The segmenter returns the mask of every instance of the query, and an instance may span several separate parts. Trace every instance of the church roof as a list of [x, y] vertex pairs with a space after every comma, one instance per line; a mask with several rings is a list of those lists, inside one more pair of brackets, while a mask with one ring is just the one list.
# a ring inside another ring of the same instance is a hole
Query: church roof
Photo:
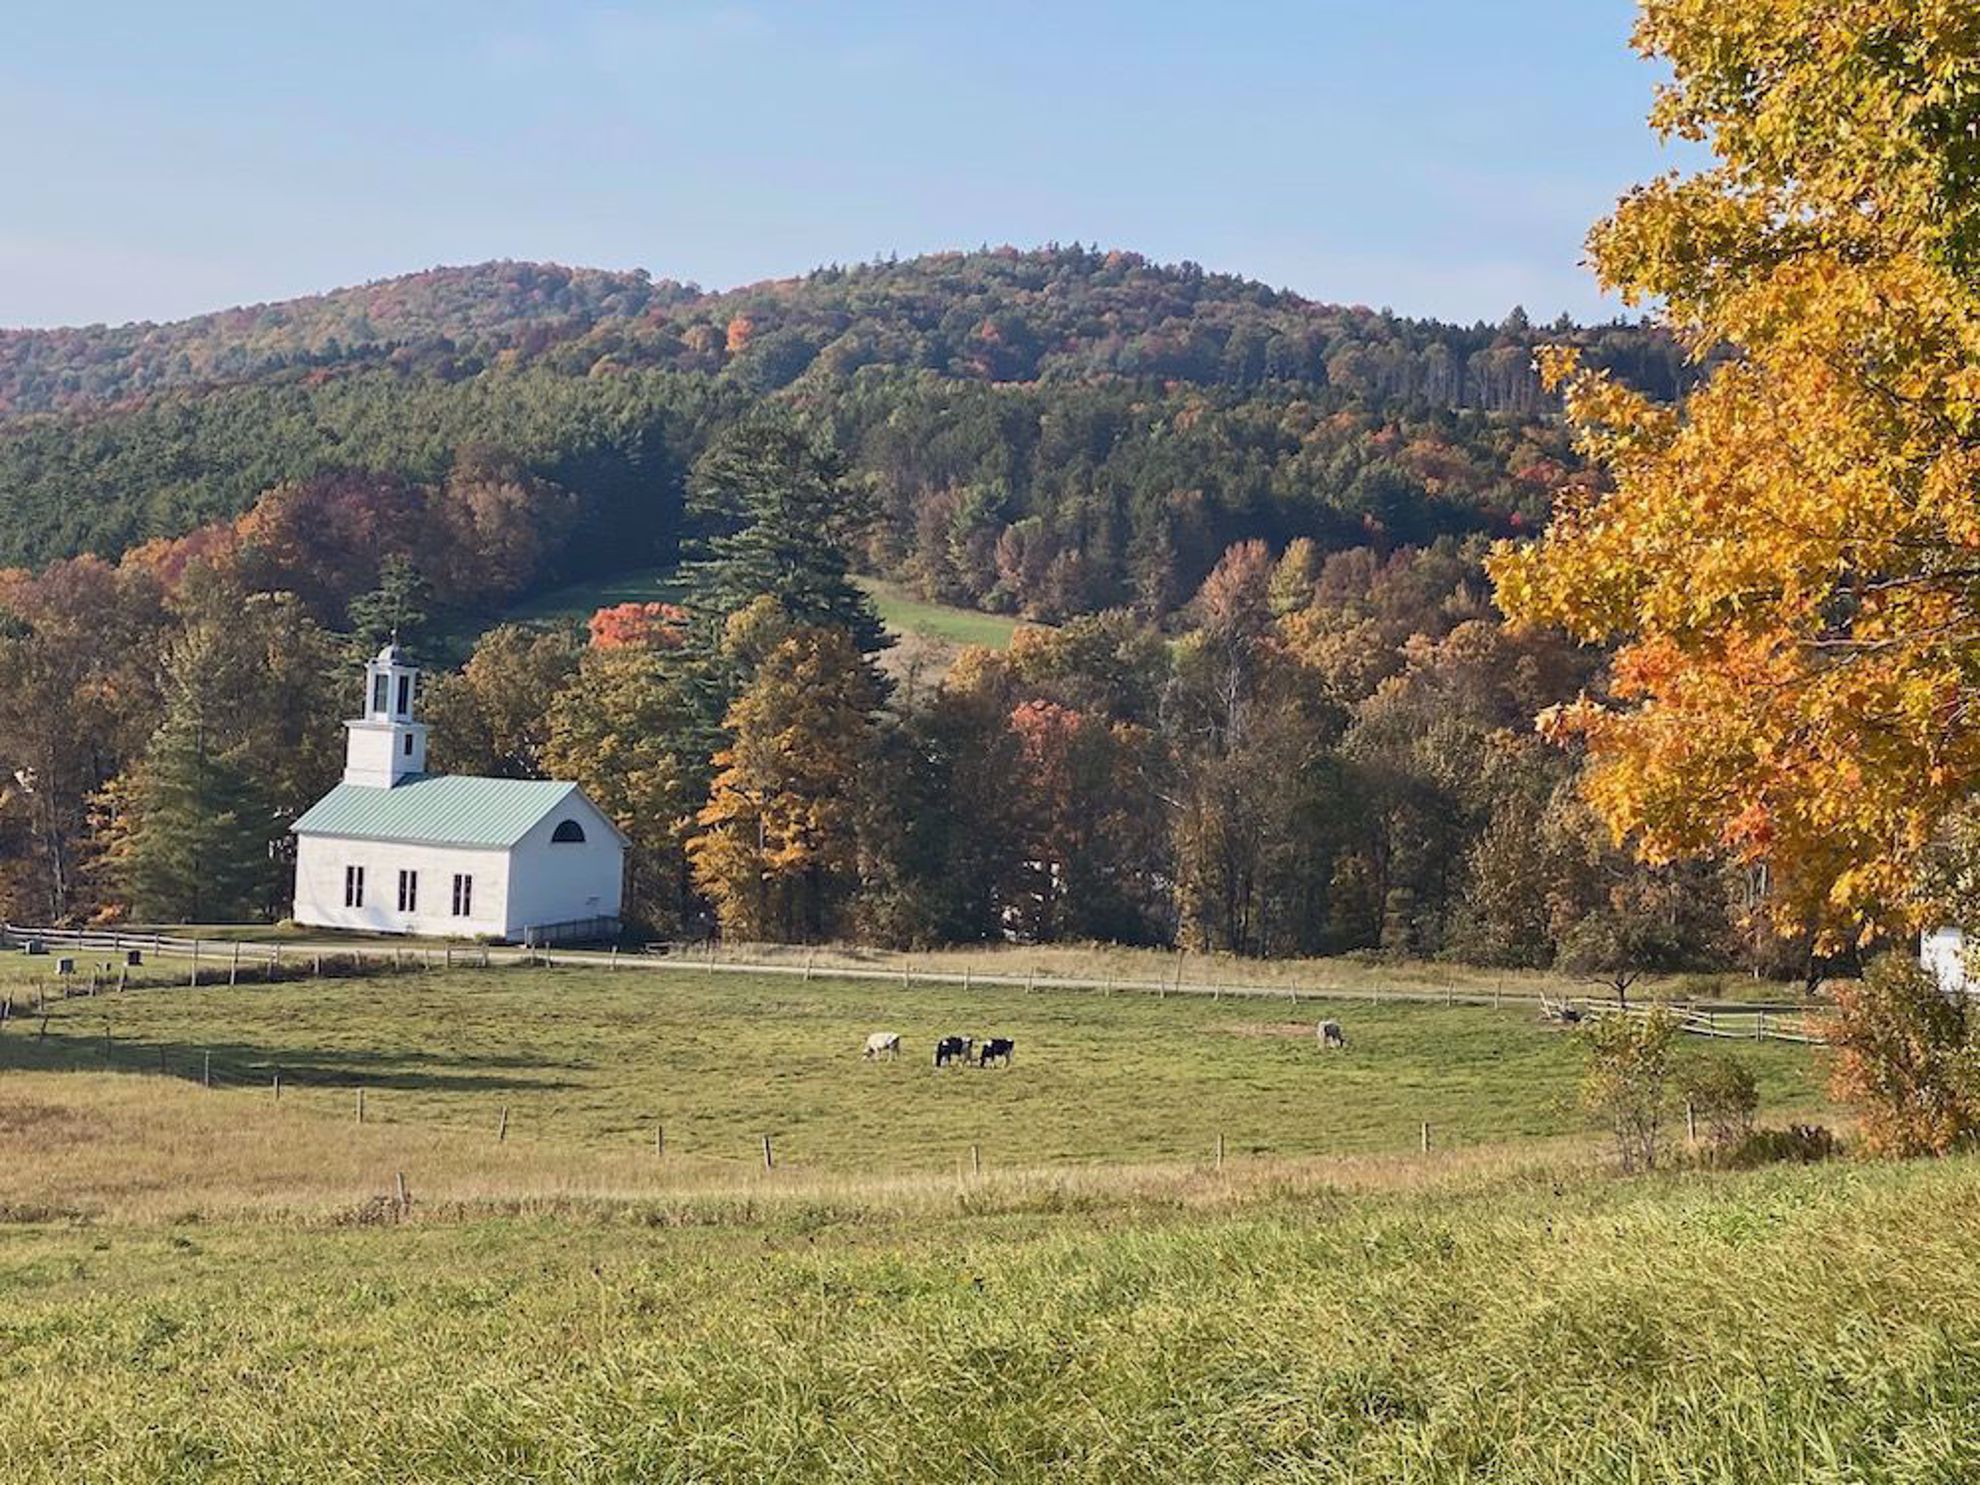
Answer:
[[583, 794], [573, 782], [414, 775], [389, 788], [339, 784], [294, 822], [292, 833], [422, 844], [505, 849], [516, 844], [545, 817]]

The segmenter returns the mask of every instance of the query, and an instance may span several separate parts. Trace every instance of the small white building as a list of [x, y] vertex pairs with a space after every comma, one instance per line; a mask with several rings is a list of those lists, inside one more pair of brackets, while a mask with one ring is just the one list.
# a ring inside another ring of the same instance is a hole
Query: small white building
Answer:
[[1945, 926], [1925, 933], [1921, 938], [1919, 962], [1924, 969], [1935, 977], [1942, 991], [1948, 995], [1964, 995], [1970, 990], [1963, 930], [1957, 927]]
[[618, 930], [627, 839], [573, 782], [426, 775], [427, 728], [414, 718], [418, 672], [390, 644], [367, 666], [365, 715], [347, 722], [347, 763], [343, 781], [296, 821], [295, 922], [330, 928], [438, 936], [480, 936], [538, 943], [609, 936]]

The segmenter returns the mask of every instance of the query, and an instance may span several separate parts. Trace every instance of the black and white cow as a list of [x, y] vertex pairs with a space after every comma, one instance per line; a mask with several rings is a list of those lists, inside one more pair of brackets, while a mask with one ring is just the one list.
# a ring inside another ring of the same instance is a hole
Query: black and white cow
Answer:
[[987, 1067], [1000, 1060], [1006, 1066], [1010, 1066], [1014, 1049], [1014, 1039], [1001, 1037], [985, 1038], [982, 1043], [978, 1061], [979, 1067]]
[[934, 1065], [938, 1068], [949, 1066], [953, 1062], [967, 1062], [971, 1056], [972, 1038], [957, 1036], [945, 1036], [937, 1042], [934, 1057]]
[[1346, 1041], [1343, 1029], [1338, 1021], [1329, 1019], [1321, 1021], [1316, 1028], [1316, 1038], [1323, 1049], [1345, 1049]]

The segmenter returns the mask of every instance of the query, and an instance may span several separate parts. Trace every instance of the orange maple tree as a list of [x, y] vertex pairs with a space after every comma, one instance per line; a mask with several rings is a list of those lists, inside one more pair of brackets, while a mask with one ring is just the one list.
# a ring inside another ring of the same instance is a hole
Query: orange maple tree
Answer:
[[1617, 644], [1611, 690], [1547, 717], [1551, 731], [1587, 740], [1590, 797], [1618, 835], [1633, 835], [1652, 859], [1717, 852], [1772, 868], [1774, 913], [1786, 924], [1818, 926], [1830, 944], [1921, 917], [1920, 864], [1953, 808], [1980, 780], [1980, 223], [1980, 11], [1946, 0], [1772, 0], [1764, 5], [1645, 0], [1636, 43], [1673, 69], [1652, 118], [1662, 133], [1710, 143], [1718, 162], [1692, 177], [1669, 176], [1631, 194], [1590, 239], [1600, 278], [1630, 302], [1660, 301], [1664, 317], [1713, 371], [1681, 408], [1659, 405], [1558, 353], [1543, 362], [1587, 451], [1608, 473], [1605, 487], [1565, 491], [1542, 541], [1495, 555], [1497, 600], [1516, 620], [1558, 624], [1585, 641]]

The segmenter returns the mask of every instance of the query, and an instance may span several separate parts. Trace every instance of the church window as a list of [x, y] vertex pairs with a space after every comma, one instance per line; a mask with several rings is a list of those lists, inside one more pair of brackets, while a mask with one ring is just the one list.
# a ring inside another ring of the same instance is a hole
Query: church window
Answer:
[[364, 903], [364, 884], [365, 870], [362, 866], [346, 865], [344, 902], [346, 907], [361, 908]]
[[400, 870], [398, 874], [398, 906], [400, 911], [409, 913], [417, 911], [418, 872], [410, 870]]
[[402, 717], [410, 715], [410, 708], [412, 677], [408, 674], [403, 674], [398, 677], [397, 690], [397, 713]]
[[575, 820], [566, 819], [556, 826], [551, 839], [553, 843], [585, 843], [586, 836], [581, 824]]
[[468, 917], [472, 915], [472, 900], [473, 880], [471, 875], [455, 874], [453, 878], [453, 917]]
[[374, 676], [372, 694], [372, 711], [382, 714], [386, 711], [388, 703], [389, 677], [381, 673]]
[[403, 751], [405, 756], [409, 758], [413, 755], [414, 738], [410, 732], [404, 735], [403, 746]]

